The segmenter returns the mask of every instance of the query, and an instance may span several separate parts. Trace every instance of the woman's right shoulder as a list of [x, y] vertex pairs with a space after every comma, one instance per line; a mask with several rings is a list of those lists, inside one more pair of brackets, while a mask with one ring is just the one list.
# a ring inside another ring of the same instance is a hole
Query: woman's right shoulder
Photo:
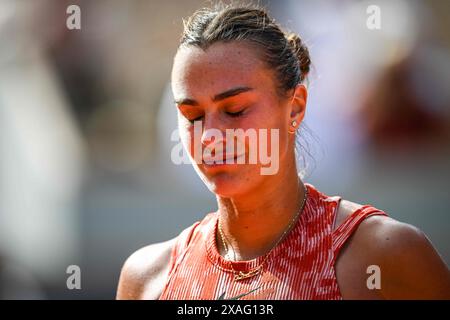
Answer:
[[[126, 259], [121, 271], [119, 281], [116, 298], [119, 299], [146, 299], [153, 300], [158, 299], [162, 292], [168, 278], [172, 263], [172, 257], [178, 255], [186, 248], [194, 234], [197, 226], [203, 221], [198, 221], [186, 228], [176, 237], [170, 240], [154, 244], [148, 245], [136, 251]], [[203, 220], [204, 223], [212, 217], [209, 213]]]
[[178, 237], [176, 237], [170, 240], [154, 244], [148, 245], [136, 251], [128, 257], [123, 265], [120, 275], [116, 298], [128, 300], [129, 299], [158, 299], [164, 287], [169, 271], [172, 252]]

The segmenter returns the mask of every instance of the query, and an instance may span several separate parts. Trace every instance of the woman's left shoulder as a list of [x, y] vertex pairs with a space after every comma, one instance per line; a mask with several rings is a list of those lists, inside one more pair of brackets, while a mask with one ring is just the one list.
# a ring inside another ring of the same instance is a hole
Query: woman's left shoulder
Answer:
[[[392, 253], [396, 250], [402, 251], [410, 248], [416, 250], [421, 248], [426, 249], [430, 242], [424, 232], [415, 226], [395, 219], [390, 216], [382, 215], [371, 215], [364, 219], [360, 224], [355, 232], [353, 238], [362, 243], [372, 246], [371, 252], [376, 253], [378, 248], [384, 256], [387, 250]], [[363, 206], [363, 205], [346, 200], [341, 200], [337, 216], [336, 226], [338, 226], [354, 212]]]
[[[391, 217], [383, 215], [373, 215], [364, 219], [354, 233], [352, 237], [350, 246], [352, 251], [356, 252], [364, 264], [378, 266], [381, 273], [382, 293], [386, 298], [395, 298], [399, 299], [408, 298], [438, 298], [450, 299], [450, 273], [448, 267], [423, 231], [413, 225], [399, 221]], [[362, 205], [345, 200], [340, 207], [340, 220], [343, 220]]]

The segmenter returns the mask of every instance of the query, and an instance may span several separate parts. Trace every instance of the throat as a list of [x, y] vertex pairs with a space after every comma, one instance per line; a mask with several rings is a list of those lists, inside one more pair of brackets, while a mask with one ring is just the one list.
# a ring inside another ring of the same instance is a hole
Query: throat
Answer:
[[237, 216], [221, 214], [219, 210], [216, 232], [216, 242], [219, 253], [228, 260], [241, 261], [246, 261], [255, 259], [259, 257], [267, 255], [285, 239], [294, 228], [297, 223], [305, 205], [307, 197], [307, 192], [306, 185], [300, 193], [300, 200], [295, 201], [293, 205], [282, 208], [278, 211], [266, 211]]

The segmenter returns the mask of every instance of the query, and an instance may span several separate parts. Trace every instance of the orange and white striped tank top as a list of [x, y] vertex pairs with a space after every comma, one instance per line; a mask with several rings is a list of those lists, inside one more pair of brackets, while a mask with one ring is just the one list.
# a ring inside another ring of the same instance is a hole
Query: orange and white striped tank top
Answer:
[[216, 237], [218, 214], [214, 212], [208, 214], [200, 221], [195, 223], [180, 233], [172, 252], [169, 275], [159, 300], [188, 300], [247, 299], [291, 300], [304, 299], [342, 299], [336, 278], [335, 262], [340, 250], [359, 224], [367, 217], [373, 215], [386, 215], [386, 213], [370, 205], [365, 205], [355, 211], [337, 228], [333, 231], [334, 221], [341, 196], [328, 196], [320, 192], [312, 184], [304, 183], [308, 190], [308, 196], [303, 211], [291, 231], [271, 252], [257, 276], [235, 281], [233, 270], [247, 272], [256, 268], [263, 262], [264, 256], [245, 261], [229, 261], [220, 255], [216, 243]]

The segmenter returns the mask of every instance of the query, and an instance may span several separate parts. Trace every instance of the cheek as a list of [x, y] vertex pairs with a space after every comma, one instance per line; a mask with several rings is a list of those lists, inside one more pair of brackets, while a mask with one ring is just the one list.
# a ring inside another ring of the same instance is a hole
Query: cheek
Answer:
[[193, 138], [194, 140], [193, 132], [194, 134], [193, 128], [190, 124], [184, 120], [179, 116], [178, 117], [178, 129], [180, 140], [182, 143], [185, 149], [190, 153], [193, 145]]
[[194, 155], [194, 145], [195, 147], [194, 140], [194, 130], [190, 128], [184, 128], [182, 132], [183, 138], [182, 136], [182, 141], [185, 148], [193, 158]]
[[259, 128], [259, 147], [262, 143], [270, 153], [272, 151], [274, 152], [278, 151], [280, 154], [280, 159], [284, 153], [285, 154], [290, 144], [288, 129], [286, 125], [288, 119], [288, 115], [285, 106], [273, 103], [272, 105], [268, 105], [261, 109], [261, 110], [253, 122], [255, 128]]

